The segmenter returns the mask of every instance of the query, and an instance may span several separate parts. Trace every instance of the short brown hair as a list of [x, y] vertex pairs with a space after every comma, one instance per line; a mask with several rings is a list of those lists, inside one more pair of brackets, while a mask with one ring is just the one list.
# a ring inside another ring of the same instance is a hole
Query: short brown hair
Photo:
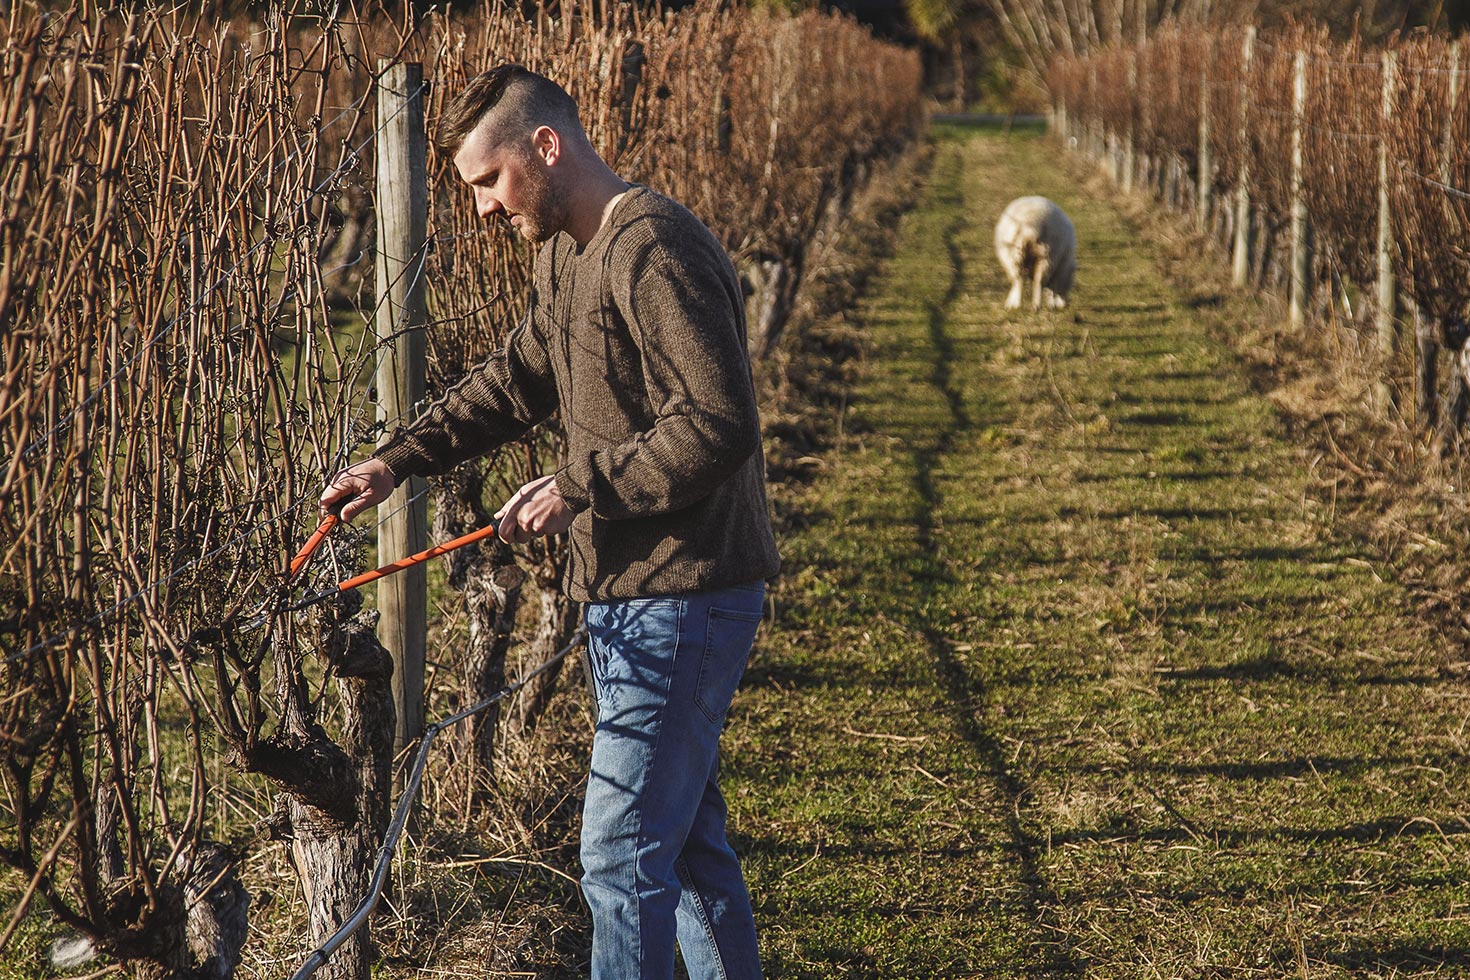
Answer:
[[493, 109], [503, 117], [497, 123], [500, 130], [497, 145], [528, 134], [540, 126], [547, 125], [565, 135], [582, 131], [576, 104], [563, 88], [546, 77], [513, 63], [505, 63], [474, 77], [441, 113], [435, 133], [435, 142], [441, 151], [452, 154], [459, 150], [468, 136]]

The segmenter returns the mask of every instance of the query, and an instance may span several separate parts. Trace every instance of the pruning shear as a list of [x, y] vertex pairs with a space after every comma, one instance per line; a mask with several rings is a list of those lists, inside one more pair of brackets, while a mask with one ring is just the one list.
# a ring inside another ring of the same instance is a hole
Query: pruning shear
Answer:
[[[310, 594], [285, 607], [285, 611], [299, 611], [356, 588], [391, 575], [495, 534], [498, 530], [499, 521], [493, 521], [486, 526], [441, 544], [338, 582], [335, 587]], [[302, 547], [290, 561], [286, 571], [286, 580], [288, 584], [295, 579], [333, 529], [341, 523], [340, 512], [343, 500], [328, 511]], [[263, 610], [240, 628], [247, 631], [262, 626], [270, 615]]]

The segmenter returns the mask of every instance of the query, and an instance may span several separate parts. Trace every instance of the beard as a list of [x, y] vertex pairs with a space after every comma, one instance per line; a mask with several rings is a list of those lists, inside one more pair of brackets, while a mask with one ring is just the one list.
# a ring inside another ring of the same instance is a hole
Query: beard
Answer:
[[517, 213], [521, 219], [519, 230], [526, 239], [537, 244], [545, 242], [566, 226], [568, 215], [568, 205], [552, 187], [549, 175], [532, 159], [525, 159], [524, 166], [522, 209]]

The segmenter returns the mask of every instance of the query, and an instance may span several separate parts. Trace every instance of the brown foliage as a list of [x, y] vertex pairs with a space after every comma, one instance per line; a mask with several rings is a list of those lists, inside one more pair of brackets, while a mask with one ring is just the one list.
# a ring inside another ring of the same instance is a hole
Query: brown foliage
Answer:
[[[1257, 39], [1250, 64], [1244, 64], [1241, 33], [1159, 33], [1144, 45], [1106, 48], [1086, 59], [1059, 59], [1053, 66], [1051, 80], [1055, 97], [1075, 116], [1121, 134], [1133, 126], [1136, 143], [1147, 153], [1195, 161], [1201, 104], [1198, 98], [1171, 98], [1174, 88], [1187, 89], [1192, 79], [1207, 86], [1215, 170], [1211, 177], [1218, 196], [1232, 193], [1242, 166], [1249, 167], [1251, 198], [1273, 224], [1284, 224], [1290, 209], [1290, 151], [1293, 127], [1293, 72], [1297, 52], [1306, 54], [1307, 98], [1303, 118], [1303, 191], [1316, 240], [1331, 253], [1345, 277], [1366, 283], [1374, 276], [1380, 147], [1387, 149], [1396, 276], [1422, 310], [1439, 318], [1463, 313], [1470, 302], [1470, 284], [1461, 241], [1470, 202], [1470, 162], [1464, 149], [1470, 126], [1462, 96], [1451, 101], [1451, 80], [1463, 88], [1465, 64], [1454, 60], [1459, 42], [1421, 36], [1397, 40], [1390, 48], [1370, 49], [1360, 39], [1332, 40], [1323, 29], [1299, 28]], [[1384, 111], [1384, 51], [1396, 57], [1387, 115]], [[1126, 64], [1140, 65], [1137, 84], [1127, 83]]]

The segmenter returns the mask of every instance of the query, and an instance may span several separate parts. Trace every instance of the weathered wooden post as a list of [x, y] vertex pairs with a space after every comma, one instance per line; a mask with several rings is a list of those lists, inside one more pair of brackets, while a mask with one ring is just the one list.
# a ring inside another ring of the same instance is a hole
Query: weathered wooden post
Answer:
[[1452, 122], [1458, 103], [1460, 85], [1459, 78], [1461, 55], [1461, 43], [1457, 40], [1450, 45], [1447, 103], [1442, 120], [1440, 139], [1440, 157], [1438, 170], [1441, 183], [1450, 185], [1450, 166], [1452, 143]]
[[[376, 210], [376, 332], [382, 352], [376, 375], [378, 418], [390, 425], [410, 419], [425, 396], [425, 289], [427, 205], [426, 148], [422, 69], [418, 64], [392, 63], [385, 59], [379, 62]], [[423, 693], [427, 614], [425, 565], [419, 564], [382, 581], [378, 589], [379, 639], [394, 659], [393, 689], [397, 716], [395, 751], [419, 737], [423, 729]], [[378, 561], [385, 564], [427, 548], [427, 507], [421, 478], [410, 478], [379, 508]]]
[[1396, 316], [1392, 250], [1393, 246], [1390, 207], [1390, 179], [1388, 153], [1388, 131], [1392, 116], [1395, 85], [1396, 54], [1391, 51], [1384, 51], [1381, 65], [1382, 79], [1378, 160], [1378, 210], [1376, 252], [1377, 273], [1376, 292], [1377, 305], [1376, 322], [1378, 362], [1378, 377], [1376, 386], [1379, 408], [1385, 408], [1392, 403], [1393, 390], [1388, 377], [1392, 359], [1398, 348], [1398, 322]]
[[1307, 215], [1303, 186], [1304, 153], [1303, 149], [1307, 54], [1304, 48], [1296, 53], [1294, 65], [1292, 143], [1290, 193], [1291, 275], [1289, 305], [1289, 324], [1294, 331], [1300, 329], [1305, 321], [1310, 286], [1308, 272], [1309, 265]]
[[1103, 158], [1105, 142], [1102, 126], [1098, 114], [1097, 75], [1094, 55], [1089, 56], [1087, 91], [1087, 102], [1089, 118], [1088, 124], [1090, 148], [1090, 155], [1094, 161], [1099, 161]]
[[1127, 81], [1129, 97], [1129, 119], [1123, 142], [1122, 178], [1121, 183], [1124, 192], [1131, 192], [1133, 188], [1135, 165], [1135, 130], [1134, 121], [1137, 115], [1138, 103], [1138, 80], [1137, 49], [1129, 51], [1127, 65]]
[[1249, 182], [1249, 130], [1248, 126], [1249, 92], [1249, 77], [1252, 66], [1256, 28], [1251, 26], [1245, 29], [1242, 50], [1242, 69], [1239, 96], [1240, 117], [1237, 142], [1240, 159], [1238, 168], [1235, 199], [1235, 231], [1232, 258], [1232, 284], [1237, 287], [1243, 287], [1248, 283], [1251, 212]]
[[[1176, 210], [1180, 208], [1182, 203], [1182, 176], [1183, 172], [1178, 147], [1169, 145], [1165, 150], [1167, 161], [1165, 170], [1163, 196], [1170, 208]], [[1182, 109], [1181, 100], [1182, 51], [1180, 38], [1176, 36], [1170, 50], [1169, 80], [1170, 84], [1171, 106], [1175, 112]]]
[[1200, 112], [1196, 183], [1196, 218], [1198, 227], [1204, 232], [1208, 227], [1212, 203], [1213, 181], [1213, 163], [1211, 155], [1211, 129], [1208, 66], [1209, 56], [1207, 50], [1206, 65], [1202, 67], [1199, 75], [1200, 95]]

